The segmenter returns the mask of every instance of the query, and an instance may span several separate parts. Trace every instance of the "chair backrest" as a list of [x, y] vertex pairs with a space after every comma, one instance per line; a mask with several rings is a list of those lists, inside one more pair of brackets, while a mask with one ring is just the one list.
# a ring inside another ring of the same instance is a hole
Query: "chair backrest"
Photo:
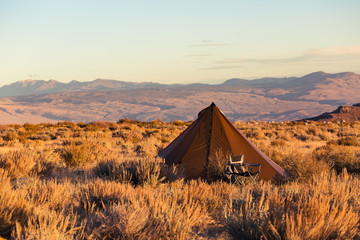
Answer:
[[242, 153], [241, 155], [237, 155], [235, 156], [229, 155], [229, 158], [230, 164], [243, 164], [244, 162], [244, 156]]
[[244, 155], [242, 154], [240, 155], [229, 155], [229, 164], [235, 173], [243, 173], [247, 171], [247, 170], [244, 166]]

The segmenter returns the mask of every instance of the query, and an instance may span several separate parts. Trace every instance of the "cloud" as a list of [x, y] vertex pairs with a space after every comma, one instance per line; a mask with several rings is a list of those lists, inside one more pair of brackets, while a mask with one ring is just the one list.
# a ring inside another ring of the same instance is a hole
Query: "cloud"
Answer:
[[230, 66], [217, 66], [205, 68], [201, 68], [200, 70], [213, 70], [228, 69], [235, 69], [244, 68], [244, 66], [238, 65], [232, 65]]
[[28, 74], [28, 77], [31, 78], [40, 78], [40, 75], [38, 74]]
[[212, 54], [191, 54], [189, 55], [184, 56], [186, 57], [206, 57], [215, 56]]
[[316, 49], [311, 49], [304, 52], [304, 56], [317, 57], [360, 57], [360, 46], [346, 46], [344, 47], [322, 48]]
[[191, 47], [213, 47], [226, 46], [229, 44], [223, 43], [218, 43], [214, 41], [210, 40], [202, 40], [201, 43], [194, 44], [188, 45]]
[[360, 58], [360, 46], [346, 46], [344, 47], [322, 48], [306, 50], [301, 55], [287, 58], [281, 58], [259, 59], [233, 58], [226, 58], [222, 60], [214, 62], [216, 64], [240, 64], [238, 63], [245, 64], [276, 64], [295, 63], [309, 61], [337, 61], [341, 59], [347, 59]]

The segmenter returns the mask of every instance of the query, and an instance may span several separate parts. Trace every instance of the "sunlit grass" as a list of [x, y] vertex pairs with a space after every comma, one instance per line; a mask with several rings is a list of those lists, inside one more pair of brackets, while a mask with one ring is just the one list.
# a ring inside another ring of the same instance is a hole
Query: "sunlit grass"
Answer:
[[273, 123], [255, 122], [234, 124], [267, 155], [288, 172], [290, 177], [281, 183], [257, 182], [253, 184], [239, 186], [225, 182], [223, 175], [224, 164], [217, 164], [217, 159], [227, 154], [220, 152], [213, 158], [209, 167], [209, 180], [186, 180], [182, 167], [168, 166], [156, 154], [179, 135], [190, 123], [179, 121], [167, 123], [156, 121], [146, 123], [124, 119], [118, 122], [96, 122], [91, 124], [63, 122], [58, 124], [18, 125], [1, 125], [0, 133], [0, 237], [16, 239], [225, 239], [345, 239], [359, 238], [360, 188], [360, 148], [359, 143], [360, 123]]

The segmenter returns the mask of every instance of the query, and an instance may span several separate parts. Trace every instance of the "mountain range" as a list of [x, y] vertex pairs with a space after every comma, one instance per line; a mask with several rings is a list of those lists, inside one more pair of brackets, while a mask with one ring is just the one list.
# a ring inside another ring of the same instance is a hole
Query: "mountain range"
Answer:
[[136, 89], [156, 87], [160, 87], [165, 86], [159, 83], [145, 82], [141, 83], [120, 81], [115, 80], [99, 79], [89, 82], [81, 82], [74, 80], [68, 83], [64, 83], [54, 80], [45, 81], [43, 80], [32, 80], [30, 79], [28, 80], [19, 81], [9, 85], [6, 85], [0, 88], [0, 97], [18, 96], [40, 94], [54, 93], [65, 92], [73, 92], [96, 91], [113, 90], [128, 89]]
[[30, 80], [20, 81], [0, 88], [0, 124], [32, 122], [33, 123], [67, 121], [84, 122], [99, 121], [116, 121], [122, 118], [138, 119], [144, 121], [159, 119], [166, 121], [195, 119], [198, 112], [212, 102], [216, 103], [231, 121], [247, 121], [251, 120], [274, 121], [295, 120], [312, 117], [335, 109], [340, 105], [349, 105], [360, 102], [360, 74], [349, 72], [331, 74], [323, 72], [315, 72], [301, 77], [275, 78], [265, 78], [250, 80], [235, 78], [227, 80], [221, 84], [163, 84], [148, 82], [138, 83], [113, 80], [99, 79], [89, 82], [83, 82], [73, 81], [69, 83], [63, 83], [53, 80], [46, 81], [40, 80]]

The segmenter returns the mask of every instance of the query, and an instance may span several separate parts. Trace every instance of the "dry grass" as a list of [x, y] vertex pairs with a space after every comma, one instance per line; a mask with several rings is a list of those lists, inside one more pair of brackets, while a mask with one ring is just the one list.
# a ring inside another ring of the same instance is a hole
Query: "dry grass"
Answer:
[[8, 175], [12, 178], [18, 178], [23, 177], [29, 175], [35, 166], [36, 164], [34, 153], [33, 151], [22, 151], [16, 150], [18, 151], [11, 151], [6, 153], [0, 154], [0, 168], [7, 171]]
[[[301, 185], [297, 183], [286, 185], [281, 187], [267, 184], [264, 184], [257, 188], [250, 188], [242, 189], [240, 197], [231, 199], [229, 205], [225, 207], [225, 218], [227, 222], [230, 233], [234, 238], [241, 239], [258, 239], [262, 238], [271, 239], [353, 239], [358, 233], [359, 222], [360, 218], [358, 212], [358, 204], [354, 205], [353, 201], [359, 197], [359, 193], [351, 192], [358, 190], [359, 179], [348, 175], [346, 172], [337, 177], [334, 173], [324, 172], [319, 176], [313, 177], [309, 183]], [[356, 186], [354, 190], [353, 184]]]
[[267, 155], [290, 173], [291, 177], [281, 184], [259, 182], [250, 185], [238, 186], [222, 180], [226, 162], [219, 162], [227, 154], [219, 152], [212, 156], [208, 168], [208, 180], [184, 180], [184, 171], [181, 166], [167, 166], [163, 160], [155, 157], [158, 151], [162, 149], [190, 124], [178, 121], [170, 123], [155, 121], [146, 123], [124, 119], [118, 122], [96, 122], [89, 124], [64, 122], [56, 124], [22, 125], [1, 125], [0, 133], [0, 236], [9, 239], [203, 239], [345, 239], [360, 238], [359, 224], [360, 202], [360, 168], [359, 123], [273, 123], [255, 122], [234, 124]]
[[83, 231], [84, 229], [85, 223], [83, 222], [78, 225], [76, 216], [70, 213], [66, 214], [47, 210], [42, 208], [38, 208], [34, 213], [34, 215], [30, 216], [25, 225], [17, 222], [15, 228], [13, 229], [12, 236], [13, 239], [30, 239], [35, 240], [39, 239], [43, 240], [52, 239], [83, 239], [84, 235]]

